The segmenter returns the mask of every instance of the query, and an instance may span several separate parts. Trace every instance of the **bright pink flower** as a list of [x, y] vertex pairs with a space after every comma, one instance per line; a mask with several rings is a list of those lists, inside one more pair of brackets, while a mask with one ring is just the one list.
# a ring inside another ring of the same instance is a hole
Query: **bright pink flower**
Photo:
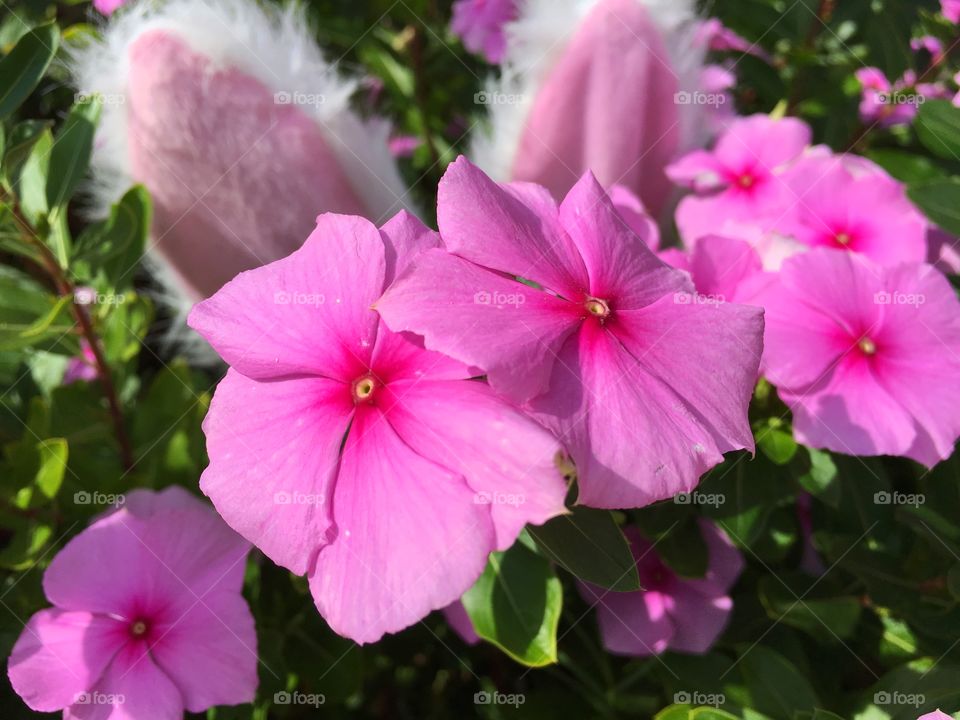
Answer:
[[81, 341], [81, 355], [71, 358], [68, 362], [62, 382], [63, 385], [68, 385], [80, 381], [91, 381], [98, 378], [98, 371], [96, 365], [96, 359], [92, 349], [86, 341]]
[[625, 531], [635, 557], [642, 591], [618, 593], [581, 582], [580, 591], [586, 602], [597, 605], [598, 619], [604, 646], [611, 653], [630, 656], [647, 656], [661, 653], [669, 649], [677, 652], [703, 654], [709, 650], [726, 627], [734, 604], [728, 593], [742, 571], [744, 559], [722, 530], [706, 519], [700, 519], [701, 532], [707, 545], [709, 556], [706, 575], [699, 579], [680, 578], [657, 554], [654, 545], [632, 528]]
[[464, 642], [470, 645], [475, 645], [480, 641], [480, 637], [476, 632], [462, 601], [459, 600], [445, 607], [442, 611], [448, 623], [451, 627]]
[[[756, 376], [763, 316], [759, 308], [698, 303], [687, 275], [664, 265], [628, 227], [593, 176], [588, 172], [558, 207], [544, 187], [526, 184], [499, 186], [462, 157], [449, 167], [439, 186], [438, 221], [447, 250], [431, 250], [420, 255], [377, 304], [387, 326], [424, 335], [427, 346], [485, 370], [493, 387], [518, 401], [528, 401], [527, 410], [562, 439], [578, 468], [580, 503], [611, 508], [641, 506], [694, 487], [702, 473], [722, 460], [722, 452], [754, 446], [746, 412]], [[537, 284], [537, 288], [515, 281], [518, 277]]]
[[390, 138], [389, 145], [389, 150], [394, 157], [410, 157], [423, 144], [423, 140], [419, 137], [415, 135], [401, 135]]
[[933, 85], [927, 84], [916, 85], [916, 74], [911, 71], [892, 84], [879, 68], [868, 67], [859, 69], [855, 74], [863, 89], [859, 111], [861, 119], [864, 123], [877, 124], [881, 127], [909, 124], [917, 114], [919, 105], [925, 100], [940, 96], [942, 90]]
[[892, 265], [904, 262], [923, 262], [927, 255], [927, 221], [908, 199], [903, 185], [876, 166], [847, 165], [844, 155], [828, 157], [809, 157], [798, 163], [784, 175], [784, 181], [791, 189], [794, 202], [776, 225], [778, 232], [811, 247], [829, 247], [863, 254], [878, 264]]
[[883, 268], [854, 253], [820, 248], [788, 259], [761, 299], [766, 312], [764, 372], [793, 411], [796, 439], [806, 445], [854, 455], [902, 455], [931, 466], [950, 455], [960, 431], [960, 314], [956, 295], [944, 276], [930, 266], [916, 263]]
[[945, 18], [954, 23], [960, 23], [960, 0], [941, 0], [941, 11]]
[[684, 239], [691, 247], [699, 237], [717, 232], [728, 234], [721, 223], [746, 221], [760, 225], [778, 220], [794, 196], [780, 177], [810, 144], [811, 132], [806, 124], [794, 118], [773, 119], [765, 115], [755, 115], [734, 121], [720, 138], [712, 151], [698, 150], [690, 153], [667, 167], [666, 173], [674, 182], [692, 189], [699, 194], [684, 198], [677, 210], [677, 224]]
[[127, 2], [127, 0], [93, 0], [93, 5], [96, 10], [105, 16], [110, 16]]
[[489, 105], [490, 131], [475, 136], [469, 156], [495, 180], [535, 182], [548, 188], [559, 201], [588, 169], [593, 172], [604, 187], [622, 183], [636, 193], [655, 216], [663, 210], [673, 190], [664, 174], [664, 167], [677, 153], [701, 143], [704, 126], [702, 115], [711, 108], [694, 100], [692, 93], [699, 90], [702, 52], [693, 47], [691, 29], [695, 16], [690, 2], [652, 2], [648, 0], [539, 0], [521, 3], [517, 20], [510, 25], [511, 37], [500, 82], [489, 90], [513, 100]]
[[660, 234], [656, 221], [650, 216], [642, 202], [630, 189], [622, 185], [613, 185], [608, 191], [609, 198], [617, 212], [631, 230], [652, 250], [656, 251], [660, 245]]
[[565, 487], [554, 461], [560, 447], [549, 434], [499, 398], [483, 383], [468, 380], [479, 373], [444, 356], [424, 349], [416, 337], [386, 330], [371, 307], [395, 275], [419, 251], [439, 245], [439, 236], [403, 212], [379, 230], [363, 218], [325, 214], [302, 248], [287, 258], [238, 276], [192, 311], [188, 321], [232, 367], [217, 389], [204, 425], [210, 462], [200, 483], [226, 521], [278, 564], [307, 576], [317, 607], [335, 631], [359, 642], [374, 642], [385, 633], [398, 631], [458, 599], [482, 573], [489, 552], [508, 548], [527, 522], [540, 523], [563, 512]]
[[[916, 720], [953, 720], [953, 716], [947, 714], [939, 710], [922, 715]], [[960, 2], [958, 2], [958, 7], [957, 11], [959, 17], [960, 15]]]
[[504, 26], [516, 17], [516, 0], [458, 0], [454, 3], [451, 24], [451, 31], [461, 38], [466, 48], [471, 52], [483, 55], [492, 65], [501, 62], [506, 50], [506, 38]]
[[699, 240], [681, 268], [689, 271], [698, 295], [716, 302], [749, 302], [749, 293], [744, 293], [743, 288], [750, 286], [748, 282], [762, 273], [763, 269], [760, 257], [755, 249], [746, 241], [718, 236], [705, 236]]
[[128, 495], [124, 506], [101, 517], [73, 539], [55, 556], [43, 578], [45, 594], [54, 607], [34, 614], [10, 654], [8, 673], [12, 686], [32, 709], [46, 713], [62, 709], [68, 718], [151, 718], [171, 720], [215, 706], [252, 702], [257, 686], [257, 651], [253, 617], [241, 593], [248, 545], [203, 503], [176, 486], [160, 492], [137, 490]]

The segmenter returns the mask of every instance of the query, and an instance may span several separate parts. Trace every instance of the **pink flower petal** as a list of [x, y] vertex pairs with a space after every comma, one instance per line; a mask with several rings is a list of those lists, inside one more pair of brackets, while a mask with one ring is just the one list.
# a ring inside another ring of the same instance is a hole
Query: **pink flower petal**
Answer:
[[745, 241], [717, 236], [705, 236], [698, 241], [691, 255], [690, 270], [697, 292], [719, 301], [737, 301], [741, 286], [743, 282], [763, 271], [760, 258], [756, 251]]
[[257, 686], [257, 641], [253, 617], [249, 608], [238, 590], [230, 593], [216, 592], [198, 598], [189, 610], [170, 624], [158, 627], [160, 638], [149, 647], [152, 659], [177, 687], [188, 712], [199, 712], [216, 705], [232, 705], [253, 702]]
[[317, 219], [317, 227], [300, 250], [259, 270], [240, 274], [209, 299], [193, 307], [188, 324], [203, 335], [230, 366], [252, 379], [266, 379], [301, 374], [321, 375], [350, 382], [370, 363], [378, 316], [370, 308], [383, 287], [385, 272], [384, 245], [377, 228], [362, 218], [326, 214]]
[[667, 611], [668, 599], [656, 591], [619, 593], [592, 586], [580, 584], [581, 593], [586, 601], [597, 607], [597, 615], [604, 647], [608, 652], [619, 655], [642, 657], [661, 654], [670, 646], [676, 630], [675, 625]]
[[275, 562], [301, 575], [307, 572], [331, 528], [330, 505], [340, 446], [354, 409], [349, 386], [321, 378], [303, 378], [265, 382], [251, 380], [231, 369], [216, 390], [204, 427], [211, 462], [201, 477], [200, 485], [229, 525], [256, 545]]
[[409, 330], [424, 336], [426, 347], [446, 353], [464, 363], [481, 368], [487, 372], [491, 385], [500, 392], [518, 400], [534, 396], [545, 390], [549, 380], [550, 362], [575, 324], [578, 308], [554, 296], [509, 279], [440, 250], [432, 250], [419, 255], [412, 265], [413, 271], [398, 279], [377, 303], [377, 308], [388, 327]]
[[389, 285], [398, 275], [402, 274], [411, 261], [420, 253], [433, 248], [443, 247], [439, 233], [429, 228], [413, 215], [404, 210], [399, 212], [380, 228], [380, 233], [384, 243], [386, 264], [384, 285]]
[[396, 383], [390, 387], [388, 418], [400, 437], [418, 454], [463, 477], [474, 492], [473, 502], [490, 509], [496, 533], [496, 550], [509, 549], [526, 523], [538, 525], [564, 512], [565, 484], [555, 462], [561, 448], [554, 438], [538, 425], [493, 395], [485, 384], [448, 381]]
[[442, 611], [447, 622], [462, 640], [469, 645], [476, 645], [481, 640], [477, 634], [462, 602], [458, 600], [444, 608]]
[[551, 290], [569, 297], [586, 287], [587, 274], [576, 248], [560, 227], [556, 216], [542, 200], [538, 192], [536, 204], [519, 191], [500, 187], [462, 156], [449, 166], [440, 183], [438, 193], [438, 225], [445, 244], [450, 252], [486, 267], [534, 281]]
[[62, 709], [74, 703], [78, 697], [94, 686], [113, 657], [127, 639], [126, 624], [118, 620], [85, 612], [50, 609], [42, 610], [31, 617], [13, 648], [8, 663], [8, 675], [13, 688], [31, 709], [42, 712], [50, 712]]
[[357, 414], [344, 447], [334, 498], [338, 537], [319, 552], [309, 583], [318, 608], [333, 630], [362, 644], [378, 640], [385, 633], [398, 631], [458, 599], [480, 575], [496, 539], [488, 510], [473, 502], [474, 492], [461, 478], [417, 454], [400, 439], [376, 407]]
[[733, 606], [732, 600], [725, 596], [712, 597], [701, 594], [682, 581], [671, 595], [673, 604], [672, 613], [675, 631], [670, 641], [670, 649], [680, 652], [700, 654], [707, 652], [711, 648], [723, 631], [729, 621]]

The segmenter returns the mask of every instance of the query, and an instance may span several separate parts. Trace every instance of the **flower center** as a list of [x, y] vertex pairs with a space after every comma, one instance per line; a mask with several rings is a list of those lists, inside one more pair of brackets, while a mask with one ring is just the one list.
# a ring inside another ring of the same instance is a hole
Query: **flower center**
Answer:
[[875, 354], [877, 349], [875, 343], [869, 337], [864, 337], [859, 341], [858, 346], [861, 351], [866, 355], [871, 356]]
[[147, 632], [148, 628], [147, 623], [143, 620], [137, 620], [130, 624], [130, 634], [135, 637], [143, 637]]
[[835, 242], [841, 246], [845, 247], [849, 245], [852, 239], [848, 233], [842, 232], [835, 235]]
[[368, 375], [355, 381], [352, 388], [353, 398], [356, 403], [368, 402], [373, 395], [376, 388], [376, 381], [372, 376]]
[[606, 319], [610, 314], [610, 308], [606, 301], [598, 298], [589, 298], [585, 301], [584, 305], [587, 311], [590, 315], [599, 319]]
[[737, 181], [739, 186], [744, 189], [748, 189], [752, 187], [755, 183], [755, 179], [750, 173], [745, 173], [740, 175]]

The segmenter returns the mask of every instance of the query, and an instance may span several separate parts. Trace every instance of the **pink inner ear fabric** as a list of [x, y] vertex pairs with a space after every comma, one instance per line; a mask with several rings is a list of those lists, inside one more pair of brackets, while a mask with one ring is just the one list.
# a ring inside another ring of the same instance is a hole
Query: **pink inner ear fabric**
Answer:
[[153, 248], [170, 266], [193, 300], [209, 296], [238, 273], [284, 257], [297, 248], [309, 234], [319, 213], [369, 214], [347, 179], [319, 124], [308, 115], [309, 108], [276, 101], [274, 90], [237, 68], [220, 65], [194, 50], [168, 30], [151, 30], [138, 37], [129, 48], [128, 147], [132, 177], [147, 187], [154, 200]]

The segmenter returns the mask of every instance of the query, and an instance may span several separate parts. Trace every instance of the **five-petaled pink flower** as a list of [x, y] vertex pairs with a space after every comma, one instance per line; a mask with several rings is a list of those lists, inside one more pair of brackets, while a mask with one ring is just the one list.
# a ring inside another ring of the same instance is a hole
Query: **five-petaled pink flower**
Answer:
[[783, 183], [782, 175], [804, 152], [810, 144], [811, 130], [803, 121], [793, 118], [773, 119], [765, 115], [755, 115], [733, 121], [711, 151], [699, 150], [691, 152], [667, 167], [666, 173], [674, 182], [694, 190], [696, 194], [684, 198], [677, 210], [676, 221], [684, 240], [691, 246], [701, 237], [708, 234], [725, 233], [724, 223], [748, 221], [757, 225], [773, 224], [778, 221], [796, 195]]
[[796, 439], [806, 445], [854, 455], [906, 455], [930, 467], [951, 455], [960, 430], [960, 305], [947, 279], [929, 264], [905, 264], [894, 267], [882, 267], [857, 254], [828, 249], [819, 249], [787, 259], [776, 280], [759, 297], [766, 311], [764, 372], [793, 411]]
[[708, 520], [701, 518], [699, 524], [708, 552], [708, 567], [704, 578], [690, 579], [679, 577], [658, 555], [654, 545], [632, 527], [624, 531], [636, 560], [642, 591], [620, 593], [584, 583], [579, 584], [581, 594], [587, 602], [596, 605], [604, 647], [611, 653], [630, 656], [649, 656], [669, 650], [700, 654], [709, 651], [726, 626], [734, 604], [728, 593], [743, 569], [743, 558], [724, 532]]
[[941, 11], [945, 18], [955, 24], [960, 23], [960, 0], [941, 0]]
[[55, 607], [37, 612], [28, 622], [10, 655], [8, 673], [12, 686], [31, 708], [45, 713], [63, 709], [65, 718], [144, 718], [171, 720], [215, 706], [253, 702], [257, 684], [257, 650], [253, 618], [241, 592], [249, 544], [226, 526], [209, 507], [179, 487], [171, 487], [161, 492], [137, 490], [126, 496], [126, 505], [101, 517], [70, 541], [52, 561], [43, 578], [45, 594]]
[[[560, 446], [545, 430], [493, 394], [488, 385], [468, 379], [480, 373], [445, 356], [425, 350], [416, 337], [387, 330], [370, 306], [417, 252], [439, 245], [439, 237], [407, 213], [401, 213], [379, 230], [364, 218], [324, 214], [303, 247], [285, 259], [241, 274], [192, 310], [189, 321], [232, 367], [217, 389], [204, 425], [210, 462], [200, 484], [227, 522], [277, 563], [308, 577], [317, 608], [335, 631], [362, 643], [405, 628], [459, 598], [481, 574], [490, 551], [508, 548], [526, 523], [540, 523], [564, 511], [565, 484], [555, 462]], [[423, 305], [420, 312], [447, 316], [445, 309]], [[460, 333], [471, 334], [470, 326], [462, 323]]]
[[723, 452], [754, 446], [746, 414], [759, 362], [763, 321], [761, 309], [725, 303], [699, 303], [687, 275], [665, 265], [627, 225], [591, 173], [586, 173], [558, 207], [545, 188], [528, 184], [498, 185], [462, 157], [449, 167], [439, 186], [438, 220], [445, 247], [420, 254], [376, 305], [389, 328], [423, 334], [426, 346], [485, 370], [493, 388], [526, 405], [531, 414], [560, 437], [578, 468], [580, 502], [596, 507], [617, 508], [641, 506], [695, 487], [701, 474], [722, 460]]

